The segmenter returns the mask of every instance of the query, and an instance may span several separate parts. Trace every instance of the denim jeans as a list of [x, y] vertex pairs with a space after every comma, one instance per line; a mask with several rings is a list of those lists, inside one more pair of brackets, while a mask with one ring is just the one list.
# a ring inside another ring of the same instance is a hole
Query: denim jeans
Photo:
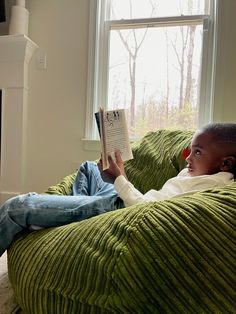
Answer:
[[97, 165], [93, 162], [85, 162], [80, 167], [73, 185], [72, 195], [67, 196], [30, 193], [15, 197], [5, 202], [0, 209], [0, 257], [11, 243], [15, 235], [31, 225], [42, 227], [44, 228], [58, 226], [71, 223], [72, 222], [79, 221], [113, 210], [124, 207], [124, 203], [118, 196], [112, 184], [104, 182], [101, 177]]

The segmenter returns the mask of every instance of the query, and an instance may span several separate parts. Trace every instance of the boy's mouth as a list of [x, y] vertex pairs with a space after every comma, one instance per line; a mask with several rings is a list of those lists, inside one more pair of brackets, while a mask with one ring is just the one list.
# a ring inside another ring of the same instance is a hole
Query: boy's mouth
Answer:
[[194, 170], [192, 166], [188, 165], [187, 166], [188, 172], [193, 172]]

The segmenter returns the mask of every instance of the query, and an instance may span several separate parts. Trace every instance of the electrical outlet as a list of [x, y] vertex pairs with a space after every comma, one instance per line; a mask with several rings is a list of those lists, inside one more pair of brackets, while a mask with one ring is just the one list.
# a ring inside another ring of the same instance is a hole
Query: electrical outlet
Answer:
[[40, 48], [38, 50], [37, 48], [36, 55], [36, 68], [40, 70], [45, 70], [47, 66], [46, 63], [46, 54], [44, 50]]

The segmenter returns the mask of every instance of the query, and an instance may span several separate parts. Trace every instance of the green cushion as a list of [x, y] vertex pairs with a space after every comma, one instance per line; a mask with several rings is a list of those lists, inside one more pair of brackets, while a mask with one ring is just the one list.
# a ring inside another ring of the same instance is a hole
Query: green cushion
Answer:
[[151, 189], [160, 189], [168, 179], [177, 175], [184, 167], [186, 163], [181, 158], [181, 154], [184, 148], [189, 147], [193, 132], [185, 132], [177, 130], [173, 131], [165, 130], [160, 130], [158, 131], [149, 133], [139, 142], [133, 144], [133, 151], [134, 159], [131, 160], [125, 163], [125, 168], [129, 179], [135, 186], [139, 190], [144, 193]]
[[45, 191], [46, 194], [50, 194], [67, 195], [71, 195], [72, 193], [72, 186], [76, 176], [77, 172], [74, 173], [69, 175], [65, 177], [62, 181], [57, 184], [50, 187]]
[[29, 314], [82, 313], [234, 313], [236, 296], [235, 291], [236, 278], [235, 267], [236, 260], [235, 241], [236, 183], [232, 186], [210, 192], [197, 193], [193, 196], [187, 196], [166, 201], [139, 205], [101, 215], [81, 222], [47, 230], [43, 230], [19, 237], [8, 251], [9, 276], [18, 301], [24, 312]]
[[[17, 299], [24, 312], [30, 314], [119, 313], [230, 313], [235, 311], [236, 261], [235, 246], [236, 183], [230, 186], [161, 202], [152, 202], [133, 206], [60, 227], [19, 235], [8, 251], [9, 276]], [[135, 159], [127, 162], [125, 166], [128, 176], [140, 190], [145, 191], [151, 188], [159, 188], [166, 179], [177, 174], [185, 166], [180, 157], [183, 148], [189, 145], [192, 133], [177, 131], [157, 131], [149, 134], [139, 142], [132, 145]], [[74, 173], [58, 185], [49, 189], [49, 192], [70, 194]]]

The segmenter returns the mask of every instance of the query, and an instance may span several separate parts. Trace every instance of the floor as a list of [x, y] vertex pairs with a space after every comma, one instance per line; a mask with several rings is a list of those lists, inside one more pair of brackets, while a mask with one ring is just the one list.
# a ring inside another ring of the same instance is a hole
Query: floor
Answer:
[[7, 255], [5, 252], [0, 258], [0, 276], [3, 276], [1, 275], [7, 272]]
[[15, 299], [11, 285], [9, 281], [7, 270], [7, 255], [5, 252], [0, 258], [0, 313], [3, 314], [9, 314], [20, 313], [19, 308]]

